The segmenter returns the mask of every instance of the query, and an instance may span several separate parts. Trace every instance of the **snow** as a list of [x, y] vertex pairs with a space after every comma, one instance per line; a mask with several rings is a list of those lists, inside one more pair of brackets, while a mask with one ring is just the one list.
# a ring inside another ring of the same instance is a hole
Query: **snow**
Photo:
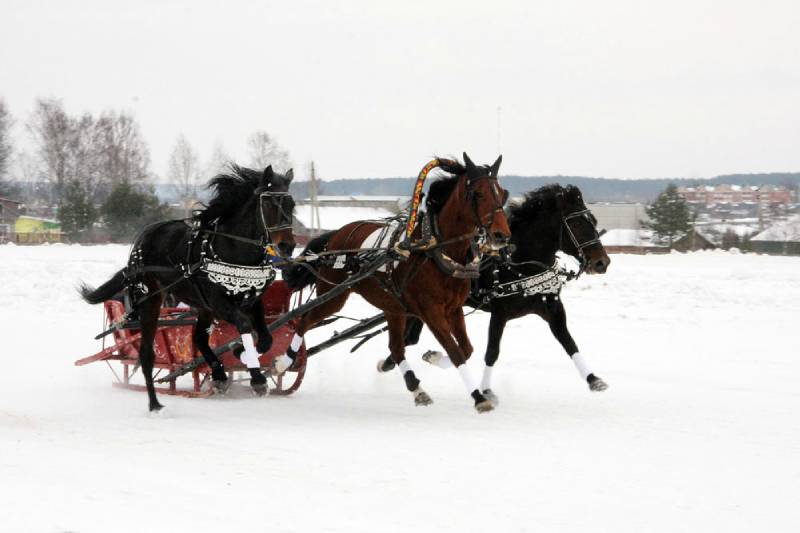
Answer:
[[762, 232], [752, 238], [755, 241], [767, 241], [790, 242], [800, 242], [800, 215], [794, 215], [787, 220], [774, 225]]
[[[0, 529], [11, 532], [314, 531], [382, 532], [435, 531], [791, 532], [800, 528], [800, 509], [795, 502], [800, 488], [797, 304], [800, 299], [800, 258], [717, 252], [647, 256], [613, 255], [609, 273], [572, 282], [563, 292], [573, 334], [587, 360], [611, 387], [604, 393], [590, 393], [540, 318], [528, 317], [509, 323], [493, 383], [502, 403], [495, 412], [475, 414], [456, 372], [426, 366], [419, 354], [435, 345], [428, 333], [408, 357], [435, 404], [416, 408], [398, 373], [377, 375], [374, 363], [385, 354], [384, 338], [374, 339], [353, 355], [345, 344], [313, 358], [302, 390], [292, 397], [251, 398], [241, 386], [233, 398], [190, 399], [160, 396], [166, 408], [159, 417], [147, 414], [145, 394], [111, 388], [109, 370], [101, 363], [77, 368], [72, 361], [97, 350], [102, 310], [80, 302], [73, 288], [79, 279], [98, 284], [125, 263], [126, 246], [0, 246], [0, 321], [3, 325], [5, 371], [0, 401]], [[469, 366], [478, 377], [489, 315], [477, 313], [466, 318], [476, 352]], [[359, 318], [376, 311], [355, 297], [341, 313]], [[307, 335], [312, 345], [344, 326], [335, 323]]]
[[[356, 207], [320, 206], [319, 211], [320, 225], [322, 229], [332, 229], [341, 227], [351, 222], [359, 220], [369, 220], [380, 219], [393, 216], [395, 213], [387, 209], [372, 207]], [[307, 227], [311, 227], [311, 205], [296, 205], [294, 215], [301, 223]]]

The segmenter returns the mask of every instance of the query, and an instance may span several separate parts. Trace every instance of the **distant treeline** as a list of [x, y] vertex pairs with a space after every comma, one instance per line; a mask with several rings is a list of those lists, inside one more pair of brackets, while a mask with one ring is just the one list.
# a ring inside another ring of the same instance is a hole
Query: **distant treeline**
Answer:
[[[515, 196], [550, 183], [571, 184], [579, 187], [589, 202], [636, 202], [649, 203], [670, 184], [681, 186], [694, 186], [724, 184], [745, 185], [780, 185], [796, 190], [800, 187], [800, 173], [766, 173], [762, 174], [744, 174], [722, 175], [709, 179], [612, 179], [575, 176], [501, 176], [501, 183]], [[343, 179], [320, 182], [319, 195], [410, 195], [416, 178], [407, 178], [387, 178]], [[292, 192], [298, 197], [306, 197], [308, 193], [308, 182], [300, 181], [292, 184]]]

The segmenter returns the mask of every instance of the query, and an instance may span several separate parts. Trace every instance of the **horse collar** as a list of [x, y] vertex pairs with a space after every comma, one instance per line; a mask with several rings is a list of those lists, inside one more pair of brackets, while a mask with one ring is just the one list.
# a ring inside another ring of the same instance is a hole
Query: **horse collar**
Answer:
[[[447, 255], [444, 251], [442, 246], [433, 247], [425, 252], [426, 254], [433, 259], [436, 265], [446, 274], [455, 278], [462, 279], [475, 279], [479, 277], [479, 268], [481, 257], [480, 249], [474, 239], [470, 239], [470, 247], [473, 257], [471, 261], [465, 264], [459, 263]], [[443, 242], [438, 227], [438, 218], [435, 213], [431, 213], [424, 218], [422, 232], [423, 242], [431, 242], [433, 238], [436, 241]]]

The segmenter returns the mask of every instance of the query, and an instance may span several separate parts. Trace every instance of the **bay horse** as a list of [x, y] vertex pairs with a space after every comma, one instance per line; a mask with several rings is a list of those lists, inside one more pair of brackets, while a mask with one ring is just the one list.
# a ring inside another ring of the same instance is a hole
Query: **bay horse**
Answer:
[[[570, 357], [580, 376], [592, 391], [604, 391], [607, 387], [606, 382], [592, 372], [568, 330], [565, 308], [560, 295], [561, 286], [555, 270], [557, 252], [561, 251], [577, 259], [581, 270], [591, 274], [604, 274], [611, 262], [600, 240], [596, 219], [586, 207], [580, 190], [574, 186], [548, 185], [527, 193], [523, 202], [510, 206], [508, 220], [511, 231], [510, 246], [514, 251], [504, 262], [493, 257], [485, 259], [481, 266], [481, 275], [474, 285], [467, 305], [491, 312], [481, 387], [482, 394], [496, 404], [498, 400], [491, 387], [492, 370], [499, 357], [501, 339], [507, 322], [534, 313], [547, 322], [552, 333]], [[429, 351], [422, 357], [425, 361], [443, 368], [453, 365], [441, 352]], [[409, 321], [406, 330], [406, 345], [416, 344], [422, 327], [420, 321]], [[387, 372], [396, 366], [389, 357], [378, 364], [379, 371]]]
[[[479, 232], [485, 235], [488, 243], [495, 247], [505, 242], [510, 233], [503, 207], [508, 195], [499, 183], [497, 178], [502, 156], [490, 166], [476, 166], [464, 152], [464, 164], [449, 160], [440, 160], [440, 168], [450, 175], [432, 182], [428, 195], [428, 223], [433, 227], [439, 253], [412, 248], [408, 258], [356, 284], [351, 289], [302, 316], [288, 353], [276, 359], [276, 370], [281, 371], [290, 365], [303, 340], [303, 335], [317, 323], [340, 310], [352, 292], [359, 294], [372, 305], [384, 311], [388, 326], [391, 358], [401, 368], [407, 389], [413, 394], [416, 405], [427, 405], [433, 402], [424, 390], [404, 356], [403, 334], [408, 316], [418, 317], [428, 326], [457, 368], [478, 413], [494, 408], [480, 391], [464, 363], [472, 353], [463, 314], [463, 306], [470, 289], [470, 281], [464, 277], [456, 277], [467, 263], [472, 240]], [[371, 235], [381, 231], [386, 224], [380, 221], [357, 221], [310, 241], [303, 254], [307, 255], [359, 249]], [[316, 270], [297, 265], [283, 270], [283, 277], [294, 291], [314, 283], [319, 297], [347, 279], [348, 269], [318, 261]], [[423, 223], [417, 223], [411, 237], [418, 242], [423, 232]]]
[[272, 338], [266, 325], [260, 296], [276, 275], [271, 261], [277, 256], [290, 256], [295, 246], [292, 228], [294, 201], [288, 191], [294, 173], [291, 169], [284, 174], [275, 173], [270, 165], [263, 172], [232, 165], [229, 173], [217, 175], [207, 185], [214, 192], [208, 204], [190, 219], [164, 221], [147, 226], [134, 241], [127, 266], [119, 271], [107, 282], [95, 289], [82, 284], [80, 292], [85, 301], [94, 305], [125, 291], [131, 308], [130, 318], [138, 317], [141, 323], [139, 358], [148, 394], [150, 412], [163, 408], [157, 399], [153, 382], [153, 342], [162, 303], [167, 294], [197, 309], [198, 315], [193, 334], [194, 343], [211, 369], [213, 386], [217, 392], [224, 393], [230, 385], [223, 366], [209, 345], [209, 327], [216, 318], [234, 324], [241, 335], [244, 350], [241, 356], [251, 375], [250, 385], [258, 395], [267, 393], [266, 378], [260, 370], [258, 356], [271, 348]]

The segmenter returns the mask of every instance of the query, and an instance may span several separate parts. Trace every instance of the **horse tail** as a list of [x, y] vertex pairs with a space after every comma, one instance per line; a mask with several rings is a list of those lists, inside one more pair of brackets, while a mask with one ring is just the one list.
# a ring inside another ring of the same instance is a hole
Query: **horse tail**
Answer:
[[84, 283], [80, 284], [79, 291], [82, 297], [87, 303], [94, 304], [100, 303], [110, 299], [125, 288], [125, 279], [124, 270], [120, 270], [109, 280], [96, 289], [94, 289]]
[[[282, 276], [292, 291], [296, 291], [313, 284], [316, 280], [318, 271], [312, 261], [306, 261], [301, 263], [297, 263], [287, 268], [283, 269]], [[301, 254], [301, 257], [319, 253], [325, 250], [330, 240], [337, 231], [332, 231], [323, 234], [311, 240]]]

